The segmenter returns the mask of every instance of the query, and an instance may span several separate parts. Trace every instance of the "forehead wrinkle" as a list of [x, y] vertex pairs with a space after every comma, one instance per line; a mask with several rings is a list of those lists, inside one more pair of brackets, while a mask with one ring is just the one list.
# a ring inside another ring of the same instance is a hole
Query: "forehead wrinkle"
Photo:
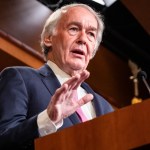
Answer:
[[[90, 20], [84, 20], [84, 19], [80, 21], [81, 20], [77, 21], [75, 20], [74, 16], [70, 15], [72, 16], [69, 15], [74, 12], [74, 7], [72, 8], [67, 9], [69, 10], [63, 10], [62, 12], [62, 16], [60, 20], [59, 20], [57, 25], [60, 27], [64, 28], [69, 26], [70, 25], [76, 25], [80, 27], [83, 27], [89, 30], [93, 31], [97, 31], [98, 27], [98, 22], [96, 26], [91, 25], [93, 24], [89, 25], [91, 23]], [[83, 9], [84, 11], [84, 9], [88, 12], [90, 12], [91, 16], [92, 14], [94, 18], [95, 18], [95, 19], [97, 23], [97, 19], [95, 17], [91, 12], [84, 8]], [[82, 8], [82, 7], [78, 7], [81, 8]]]

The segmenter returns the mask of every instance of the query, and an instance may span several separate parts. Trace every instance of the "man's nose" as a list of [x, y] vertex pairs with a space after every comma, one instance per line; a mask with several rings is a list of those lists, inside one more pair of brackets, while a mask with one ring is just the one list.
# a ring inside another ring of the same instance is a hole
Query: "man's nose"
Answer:
[[80, 44], [86, 44], [87, 42], [87, 36], [85, 31], [81, 31], [78, 36], [78, 38], [77, 43]]

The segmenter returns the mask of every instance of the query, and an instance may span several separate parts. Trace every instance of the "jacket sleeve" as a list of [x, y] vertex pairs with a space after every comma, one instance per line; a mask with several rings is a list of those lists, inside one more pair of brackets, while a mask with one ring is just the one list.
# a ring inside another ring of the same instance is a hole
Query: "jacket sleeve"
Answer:
[[15, 68], [8, 68], [4, 70], [3, 70], [0, 75], [0, 149], [2, 149], [6, 147], [13, 147], [14, 145], [18, 145], [18, 147], [23, 146], [21, 147], [26, 147], [32, 143], [33, 145], [33, 138], [34, 140], [37, 136], [38, 138], [37, 116], [34, 116], [30, 118], [27, 118], [28, 108], [28, 94], [24, 81], [20, 72]]

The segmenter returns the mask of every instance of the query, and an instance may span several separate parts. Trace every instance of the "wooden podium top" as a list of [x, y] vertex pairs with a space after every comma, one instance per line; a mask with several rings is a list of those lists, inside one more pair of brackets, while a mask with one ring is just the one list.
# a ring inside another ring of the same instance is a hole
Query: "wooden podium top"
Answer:
[[44, 137], [36, 139], [35, 142], [35, 150], [60, 150], [58, 149], [65, 150], [124, 150], [135, 149], [142, 146], [149, 144], [150, 144], [150, 100], [146, 100], [141, 103], [136, 104], [116, 110], [117, 111], [102, 116], [94, 119], [90, 121], [76, 125], [74, 126]]

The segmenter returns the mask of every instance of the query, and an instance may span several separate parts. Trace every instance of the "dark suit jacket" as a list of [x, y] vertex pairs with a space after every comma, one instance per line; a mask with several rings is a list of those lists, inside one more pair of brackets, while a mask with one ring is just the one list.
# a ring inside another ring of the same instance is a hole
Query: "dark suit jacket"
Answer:
[[[39, 137], [37, 123], [37, 115], [41, 112], [46, 109], [49, 102], [56, 89], [60, 87], [60, 84], [58, 80], [51, 69], [46, 64], [37, 70], [27, 67], [13, 67], [7, 68], [2, 71], [0, 75], [0, 150], [6, 146], [16, 149], [28, 149], [33, 148], [33, 142], [35, 138]], [[113, 111], [111, 105], [99, 95], [94, 92], [86, 83], [83, 83], [82, 86], [88, 93], [91, 93], [95, 96], [93, 101], [97, 116], [99, 116]], [[64, 123], [60, 130], [64, 128], [69, 127], [78, 123], [81, 123], [76, 113], [75, 113], [64, 120]]]

